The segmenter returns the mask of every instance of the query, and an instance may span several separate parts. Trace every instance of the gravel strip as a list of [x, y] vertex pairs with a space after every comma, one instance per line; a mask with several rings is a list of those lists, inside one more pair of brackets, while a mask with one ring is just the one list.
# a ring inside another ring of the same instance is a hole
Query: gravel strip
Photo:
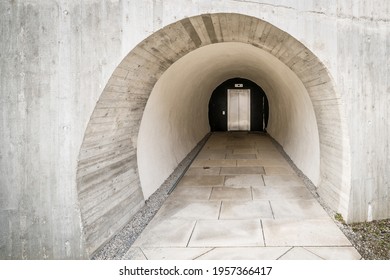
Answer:
[[125, 227], [121, 230], [90, 258], [93, 260], [121, 260], [131, 246], [142, 232], [155, 215], [169, 195], [172, 189], [173, 189], [184, 174], [192, 162], [203, 147], [212, 133], [207, 134], [189, 154], [182, 161], [174, 171], [156, 192], [151, 195], [149, 199], [145, 201], [145, 205], [137, 212]]
[[350, 225], [342, 225], [348, 228], [348, 230], [352, 232], [351, 241], [363, 257], [364, 259], [375, 260], [390, 260], [390, 219], [389, 219], [375, 221], [359, 223], [355, 223]]

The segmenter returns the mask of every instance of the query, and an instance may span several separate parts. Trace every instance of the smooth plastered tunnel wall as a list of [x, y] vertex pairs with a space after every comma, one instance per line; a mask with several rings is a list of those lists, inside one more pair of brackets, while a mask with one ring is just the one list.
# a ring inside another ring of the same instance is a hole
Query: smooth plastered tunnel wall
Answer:
[[340, 97], [334, 89], [331, 77], [324, 66], [315, 55], [296, 39], [272, 25], [257, 18], [236, 14], [207, 14], [181, 20], [162, 29], [147, 38], [129, 53], [115, 70], [104, 90], [91, 117], [80, 152], [77, 179], [79, 199], [86, 246], [89, 253], [93, 252], [123, 226], [183, 158], [208, 131], [207, 106], [212, 90], [220, 83], [229, 78], [242, 77], [256, 82], [265, 90], [270, 102], [269, 132], [284, 148], [297, 165], [318, 187], [318, 192], [330, 207], [348, 217], [348, 207], [350, 191], [350, 171], [348, 134], [345, 129]]
[[270, 118], [268, 128], [268, 133], [281, 144], [298, 167], [317, 185], [319, 181], [320, 161], [318, 130], [313, 107], [308, 94], [300, 79], [285, 65], [279, 60], [267, 52], [248, 44], [233, 42], [224, 42], [198, 48], [175, 62], [161, 77], [156, 84], [148, 100], [143, 116], [139, 132], [137, 156], [140, 179], [144, 197], [148, 198], [164, 181], [191, 150], [210, 130], [208, 118], [208, 104], [213, 90], [222, 82], [235, 77], [241, 77], [250, 79], [265, 89], [270, 105]]

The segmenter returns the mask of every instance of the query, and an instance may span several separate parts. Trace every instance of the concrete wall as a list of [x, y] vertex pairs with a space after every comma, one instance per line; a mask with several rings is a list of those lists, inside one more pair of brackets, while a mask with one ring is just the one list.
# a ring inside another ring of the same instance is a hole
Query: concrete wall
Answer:
[[[390, 217], [389, 188], [390, 161], [388, 120], [390, 100], [389, 69], [389, 19], [390, 9], [388, 1], [295, 1], [272, 0], [256, 1], [157, 0], [137, 1], [43, 1], [0, 1], [0, 8], [0, 81], [0, 225], [0, 258], [84, 258], [113, 233], [103, 227], [94, 245], [87, 245], [79, 197], [77, 170], [82, 159], [82, 146], [88, 124], [106, 120], [99, 119], [95, 107], [112, 74], [121, 79], [121, 69], [116, 68], [125, 56], [142, 40], [164, 26], [190, 16], [217, 12], [240, 13], [262, 19], [285, 31], [301, 42], [323, 62], [333, 79], [332, 83], [340, 99], [311, 100], [317, 116], [340, 106], [345, 114], [325, 123], [317, 123], [319, 130], [327, 128], [331, 133], [319, 143], [331, 147], [335, 136], [331, 137], [333, 129], [344, 132], [337, 136], [347, 150], [330, 149], [325, 151], [332, 158], [343, 154], [341, 166], [330, 166], [327, 160], [321, 161], [321, 166], [327, 166], [328, 173], [322, 173], [320, 178], [331, 179], [341, 172], [346, 173], [339, 186], [328, 185], [325, 189], [334, 189], [335, 194], [345, 193], [341, 199], [347, 203], [344, 213], [350, 221]], [[113, 121], [117, 116], [132, 115], [140, 123], [142, 112], [111, 109]], [[122, 140], [135, 146], [126, 153], [134, 162], [137, 143], [136, 135]], [[137, 167], [129, 164], [128, 175], [137, 174]], [[104, 213], [115, 213], [115, 204], [106, 208]], [[160, 76], [155, 76], [149, 81], [151, 89]], [[147, 97], [140, 95], [138, 101], [145, 106]], [[102, 124], [95, 127], [105, 136], [105, 129]], [[129, 127], [126, 123], [117, 122], [118, 127]], [[111, 103], [118, 105], [118, 99], [113, 98]], [[131, 191], [130, 186], [125, 186], [128, 195]], [[91, 118], [93, 111], [97, 119]], [[88, 231], [93, 235], [94, 227]]]

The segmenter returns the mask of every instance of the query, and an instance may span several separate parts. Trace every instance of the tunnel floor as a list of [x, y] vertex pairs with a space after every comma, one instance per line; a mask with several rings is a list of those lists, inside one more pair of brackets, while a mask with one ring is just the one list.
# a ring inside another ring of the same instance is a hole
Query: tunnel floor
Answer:
[[213, 133], [177, 186], [153, 219], [125, 255], [123, 259], [176, 259], [180, 260], [203, 259], [297, 259], [301, 260], [312, 259], [361, 259], [360, 255], [307, 188], [266, 134], [241, 132]]

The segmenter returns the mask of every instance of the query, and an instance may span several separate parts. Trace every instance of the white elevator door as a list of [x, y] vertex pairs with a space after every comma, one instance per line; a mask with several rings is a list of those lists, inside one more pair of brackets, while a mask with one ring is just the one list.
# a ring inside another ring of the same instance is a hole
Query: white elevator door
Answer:
[[228, 131], [250, 131], [250, 89], [228, 89]]

